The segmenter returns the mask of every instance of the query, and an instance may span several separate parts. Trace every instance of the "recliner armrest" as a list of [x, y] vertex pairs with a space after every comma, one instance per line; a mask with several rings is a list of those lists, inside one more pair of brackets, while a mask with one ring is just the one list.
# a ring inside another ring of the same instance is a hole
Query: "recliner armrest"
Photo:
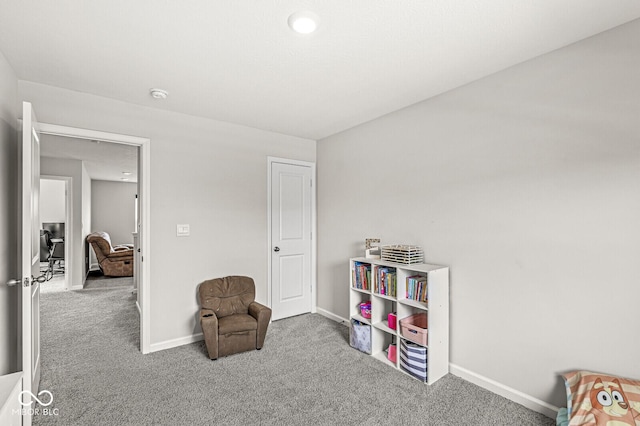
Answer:
[[255, 318], [257, 320], [259, 320], [259, 316], [262, 315], [268, 315], [270, 319], [271, 313], [271, 309], [259, 303], [254, 301], [248, 307], [249, 314]]
[[200, 311], [200, 322], [207, 349], [210, 359], [218, 359], [218, 319], [213, 310], [202, 308]]
[[111, 259], [126, 258], [128, 257], [133, 258], [133, 250], [121, 250], [115, 252], [109, 253], [106, 257], [106, 258]]
[[263, 347], [267, 329], [271, 317], [272, 311], [271, 309], [257, 302], [252, 302], [248, 307], [248, 314], [255, 318], [257, 322], [257, 336], [256, 348], [260, 349]]
[[210, 309], [202, 308], [200, 311], [200, 316], [201, 320], [204, 319], [209, 318], [213, 316], [217, 321], [217, 316], [216, 316], [214, 311]]

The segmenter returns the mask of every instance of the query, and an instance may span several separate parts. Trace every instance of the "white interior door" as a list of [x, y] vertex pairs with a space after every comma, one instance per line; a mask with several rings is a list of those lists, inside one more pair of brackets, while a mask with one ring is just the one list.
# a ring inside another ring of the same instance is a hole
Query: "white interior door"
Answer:
[[[24, 101], [23, 106], [22, 151], [22, 252], [22, 356], [23, 380], [22, 403], [26, 408], [33, 408], [28, 403], [30, 398], [38, 393], [40, 374], [40, 312], [39, 308], [40, 284], [35, 278], [40, 277], [39, 246], [40, 233], [39, 212], [40, 149], [40, 141], [36, 118], [30, 103]], [[30, 425], [32, 420], [28, 410], [24, 410], [23, 425]]]
[[310, 312], [312, 308], [311, 256], [312, 226], [311, 216], [312, 172], [311, 167], [306, 166], [273, 162], [271, 166], [271, 295], [272, 320], [275, 320]]

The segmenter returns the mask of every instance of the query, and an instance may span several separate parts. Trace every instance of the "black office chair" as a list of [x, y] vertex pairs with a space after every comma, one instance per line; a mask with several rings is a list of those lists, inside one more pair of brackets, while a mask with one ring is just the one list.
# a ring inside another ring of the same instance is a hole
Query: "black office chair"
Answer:
[[41, 230], [40, 247], [40, 262], [47, 262], [44, 271], [41, 267], [41, 272], [47, 281], [53, 277], [55, 273], [65, 273], [64, 257], [65, 251], [63, 239], [55, 239], [51, 237], [51, 233], [47, 230]]
[[55, 239], [52, 243], [52, 247], [48, 261], [49, 265], [46, 276], [51, 279], [55, 273], [60, 273], [64, 274], [65, 270], [65, 264], [64, 266], [65, 256], [65, 245], [64, 241], [55, 241]]
[[40, 260], [41, 264], [40, 271], [47, 281], [52, 278], [52, 274], [50, 270], [50, 264], [49, 264], [52, 248], [53, 250], [53, 244], [51, 241], [51, 233], [47, 230], [41, 229], [40, 234]]
[[53, 247], [53, 243], [51, 241], [51, 234], [49, 230], [40, 229], [40, 262], [48, 262], [51, 251]]

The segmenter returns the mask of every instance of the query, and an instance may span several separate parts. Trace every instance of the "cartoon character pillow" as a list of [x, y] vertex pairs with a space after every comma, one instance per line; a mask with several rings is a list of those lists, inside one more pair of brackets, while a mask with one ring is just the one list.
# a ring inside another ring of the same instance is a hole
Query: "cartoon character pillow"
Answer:
[[564, 375], [567, 396], [569, 425], [622, 426], [640, 426], [640, 381], [627, 379], [609, 375], [584, 371], [576, 371]]

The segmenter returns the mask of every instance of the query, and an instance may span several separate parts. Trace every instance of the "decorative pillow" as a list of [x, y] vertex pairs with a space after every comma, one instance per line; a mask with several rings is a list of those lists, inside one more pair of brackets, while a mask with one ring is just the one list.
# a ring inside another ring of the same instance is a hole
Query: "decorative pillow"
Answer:
[[625, 425], [640, 426], [640, 380], [634, 380], [603, 374], [585, 371], [575, 371], [563, 375], [567, 393], [567, 402], [569, 425], [590, 425], [621, 426]]

